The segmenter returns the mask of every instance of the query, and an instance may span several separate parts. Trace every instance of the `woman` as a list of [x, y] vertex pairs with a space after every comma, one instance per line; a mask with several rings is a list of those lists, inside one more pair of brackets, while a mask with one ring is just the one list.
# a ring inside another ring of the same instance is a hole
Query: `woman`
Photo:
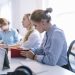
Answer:
[[40, 47], [41, 42], [41, 38], [40, 34], [34, 27], [31, 23], [30, 18], [30, 14], [25, 14], [23, 18], [22, 23], [23, 27], [27, 29], [27, 32], [22, 41], [20, 45], [20, 43], [14, 46], [14, 47], [26, 49], [35, 49]]
[[36, 60], [42, 63], [53, 66], [56, 65], [63, 66], [61, 67], [68, 68], [67, 55], [67, 45], [66, 40], [64, 34], [62, 30], [58, 28], [57, 27], [56, 25], [52, 25], [51, 22], [51, 16], [47, 14], [52, 12], [52, 8], [48, 8], [47, 10], [39, 10], [41, 9], [37, 10], [36, 10], [32, 13], [31, 18], [33, 24], [37, 30], [41, 33], [45, 31], [46, 31], [46, 33], [42, 44], [40, 48], [35, 50], [34, 52], [30, 50], [28, 51], [23, 51], [22, 50], [21, 55], [31, 59]]
[[[16, 30], [11, 28], [10, 29], [9, 22], [4, 18], [0, 18], [0, 29], [1, 27], [0, 36], [0, 40], [2, 40], [2, 44], [11, 45], [17, 43], [19, 40], [18, 34]], [[0, 46], [1, 46], [1, 45], [0, 44]]]

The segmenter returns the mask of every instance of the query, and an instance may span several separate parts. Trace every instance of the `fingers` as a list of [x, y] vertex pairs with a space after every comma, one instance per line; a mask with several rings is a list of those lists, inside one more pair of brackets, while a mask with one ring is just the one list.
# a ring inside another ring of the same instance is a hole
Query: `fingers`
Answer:
[[30, 50], [28, 51], [21, 51], [21, 55], [31, 59], [33, 59], [34, 53]]
[[26, 57], [27, 55], [27, 51], [21, 51], [20, 53], [21, 55]]

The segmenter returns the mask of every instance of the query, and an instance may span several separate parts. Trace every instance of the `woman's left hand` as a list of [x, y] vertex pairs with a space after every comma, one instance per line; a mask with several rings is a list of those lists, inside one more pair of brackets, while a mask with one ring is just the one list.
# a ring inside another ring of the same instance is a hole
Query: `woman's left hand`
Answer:
[[28, 51], [21, 51], [21, 55], [31, 59], [33, 59], [35, 54], [30, 50]]

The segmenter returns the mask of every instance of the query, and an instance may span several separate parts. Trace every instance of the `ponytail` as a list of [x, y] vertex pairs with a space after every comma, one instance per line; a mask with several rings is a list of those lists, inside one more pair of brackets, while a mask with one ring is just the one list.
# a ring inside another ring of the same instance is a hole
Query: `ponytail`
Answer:
[[44, 19], [46, 19], [48, 23], [51, 19], [51, 16], [47, 13], [52, 13], [53, 9], [52, 11], [52, 8], [47, 8], [44, 12], [43, 20]]
[[45, 14], [50, 13], [52, 13], [53, 9], [51, 8], [47, 8], [44, 12]]
[[[34, 29], [32, 25], [31, 26], [31, 22], [30, 24], [30, 28], [29, 28], [27, 33], [24, 37], [23, 42], [27, 41], [30, 35], [33, 31]], [[30, 22], [30, 17], [32, 15], [28, 13], [28, 14], [23, 15], [26, 16]]]
[[34, 30], [33, 26], [31, 26], [27, 33], [24, 37], [23, 42], [26, 42], [28, 39], [30, 35]]

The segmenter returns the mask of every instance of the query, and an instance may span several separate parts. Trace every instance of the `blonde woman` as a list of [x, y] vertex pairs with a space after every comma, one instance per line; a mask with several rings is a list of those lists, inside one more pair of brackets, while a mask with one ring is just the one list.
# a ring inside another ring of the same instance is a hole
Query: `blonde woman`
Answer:
[[18, 44], [14, 46], [21, 48], [28, 49], [33, 49], [34, 51], [35, 48], [39, 48], [41, 43], [41, 38], [40, 34], [34, 27], [31, 23], [30, 18], [30, 14], [25, 14], [23, 18], [22, 23], [23, 27], [26, 28], [27, 32], [23, 38], [21, 45]]
[[30, 18], [30, 14], [25, 14], [23, 18], [22, 23], [23, 27], [27, 29], [27, 33], [24, 38], [22, 46], [23, 47], [27, 49], [29, 49], [34, 48], [32, 49], [40, 47], [41, 41], [40, 33], [37, 31], [31, 23]]

